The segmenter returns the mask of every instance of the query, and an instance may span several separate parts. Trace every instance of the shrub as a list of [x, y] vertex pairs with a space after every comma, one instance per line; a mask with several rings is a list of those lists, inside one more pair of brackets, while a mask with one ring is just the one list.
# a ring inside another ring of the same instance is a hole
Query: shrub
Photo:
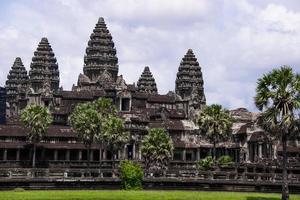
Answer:
[[126, 161], [121, 161], [120, 168], [122, 185], [123, 189], [128, 190], [137, 190], [142, 189], [143, 170], [142, 169], [140, 165], [131, 161], [125, 160]]
[[200, 170], [208, 170], [212, 169], [213, 165], [213, 160], [212, 156], [209, 156], [205, 157], [205, 158], [198, 161], [197, 165], [197, 169]]
[[221, 156], [217, 161], [218, 165], [221, 166], [225, 166], [229, 165], [233, 163], [233, 161], [231, 157], [227, 155], [223, 155], [225, 156]]

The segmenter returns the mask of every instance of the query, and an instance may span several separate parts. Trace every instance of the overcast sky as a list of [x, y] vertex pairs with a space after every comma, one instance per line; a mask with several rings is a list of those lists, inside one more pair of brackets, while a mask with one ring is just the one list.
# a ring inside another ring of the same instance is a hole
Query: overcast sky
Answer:
[[145, 65], [149, 66], [157, 82], [159, 93], [164, 94], [170, 90], [174, 90], [176, 75], [181, 59], [189, 48], [193, 50], [202, 68], [204, 80], [204, 86], [208, 104], [219, 103], [230, 109], [241, 107], [245, 107], [251, 110], [256, 110], [253, 101], [256, 81], [262, 74], [282, 65], [291, 65], [295, 71], [300, 71], [300, 4], [299, 0], [210, 0], [101, 0], [97, 1], [75, 0], [30, 0], [8, 1], [0, 0], [0, 85], [4, 85], [7, 74], [13, 63], [15, 57], [21, 57], [25, 66], [29, 70], [30, 62], [37, 45], [42, 37], [48, 37], [58, 61], [60, 72], [61, 84], [65, 90], [70, 90], [72, 85], [77, 83], [78, 74], [83, 71], [83, 58], [89, 37], [99, 17], [103, 17], [113, 37], [119, 60], [119, 74], [123, 74], [127, 83], [136, 83]]

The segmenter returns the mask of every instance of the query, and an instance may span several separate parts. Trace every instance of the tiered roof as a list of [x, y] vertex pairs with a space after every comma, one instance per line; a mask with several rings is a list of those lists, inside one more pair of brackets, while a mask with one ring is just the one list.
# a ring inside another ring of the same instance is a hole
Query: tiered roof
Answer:
[[50, 87], [51, 91], [57, 91], [59, 88], [59, 73], [57, 61], [55, 57], [55, 55], [49, 43], [47, 38], [42, 38], [41, 42], [38, 45], [37, 49], [34, 53], [30, 67], [29, 75], [30, 81], [31, 86], [35, 92], [40, 92], [43, 88], [45, 84], [49, 84], [45, 82], [50, 82]]
[[84, 73], [92, 82], [101, 81], [101, 74], [105, 78], [108, 74], [114, 81], [117, 79], [118, 71], [118, 59], [116, 55], [116, 51], [112, 37], [105, 23], [104, 18], [100, 17], [90, 37], [86, 50], [86, 54], [84, 58], [84, 70], [83, 68]]
[[197, 99], [198, 103], [203, 104], [205, 104], [206, 101], [204, 93], [202, 72], [196, 57], [191, 49], [189, 49], [186, 54], [183, 58], [180, 64], [177, 75], [176, 82], [176, 89], [175, 87], [176, 94], [180, 95], [183, 99]]
[[137, 83], [138, 89], [139, 92], [143, 92], [151, 94], [157, 94], [157, 88], [155, 80], [148, 66], [146, 66]]
[[21, 88], [25, 88], [27, 84], [28, 78], [27, 72], [22, 62], [21, 58], [17, 57], [14, 62], [12, 67], [8, 74], [6, 83], [7, 101], [10, 103], [15, 102], [17, 101], [18, 91]]

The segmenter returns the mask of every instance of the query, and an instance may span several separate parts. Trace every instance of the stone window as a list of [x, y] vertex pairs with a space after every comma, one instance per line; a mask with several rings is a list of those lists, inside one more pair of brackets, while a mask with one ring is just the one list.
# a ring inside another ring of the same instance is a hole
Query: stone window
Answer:
[[130, 111], [130, 99], [128, 98], [122, 98], [121, 101], [121, 111]]

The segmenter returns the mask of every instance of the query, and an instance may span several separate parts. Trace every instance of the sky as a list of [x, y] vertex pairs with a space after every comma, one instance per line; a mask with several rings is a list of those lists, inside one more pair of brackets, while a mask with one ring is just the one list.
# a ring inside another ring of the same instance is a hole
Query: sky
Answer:
[[83, 59], [88, 40], [99, 17], [103, 17], [113, 37], [119, 60], [119, 74], [122, 74], [128, 84], [136, 83], [145, 66], [149, 66], [154, 76], [160, 94], [164, 94], [175, 88], [175, 81], [180, 61], [189, 48], [193, 49], [202, 69], [204, 81], [204, 88], [208, 104], [216, 103], [221, 104], [229, 109], [244, 107], [252, 111], [256, 110], [253, 101], [257, 79], [274, 68], [284, 65], [290, 65], [296, 72], [300, 72], [300, 0], [162, 0], [100, 0], [96, 1], [76, 0], [16, 0], [12, 1], [0, 0], [0, 86], [4, 85], [9, 71], [16, 57], [21, 57], [27, 70], [29, 70], [33, 53], [42, 37], [47, 37], [53, 49], [59, 65], [60, 75], [60, 83], [65, 90], [71, 90], [72, 85], [77, 83], [78, 76], [83, 70]]

